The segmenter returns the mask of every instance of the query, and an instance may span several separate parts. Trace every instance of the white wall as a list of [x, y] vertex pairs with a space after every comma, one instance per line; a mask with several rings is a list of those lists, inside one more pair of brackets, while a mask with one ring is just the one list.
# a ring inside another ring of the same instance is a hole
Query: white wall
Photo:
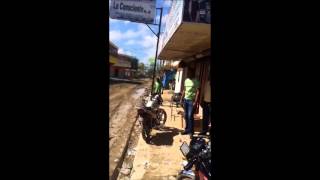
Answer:
[[179, 68], [176, 73], [175, 81], [176, 79], [176, 81], [174, 93], [179, 93], [183, 90], [181, 88], [183, 84], [183, 69], [181, 68]]

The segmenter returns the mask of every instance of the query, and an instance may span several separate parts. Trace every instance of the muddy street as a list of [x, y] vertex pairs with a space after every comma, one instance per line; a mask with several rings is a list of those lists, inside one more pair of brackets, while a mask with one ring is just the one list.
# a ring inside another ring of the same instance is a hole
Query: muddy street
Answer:
[[117, 170], [118, 166], [120, 165], [123, 158], [123, 153], [128, 145], [128, 140], [133, 129], [135, 122], [136, 118], [136, 111], [135, 107], [143, 93], [145, 88], [150, 86], [151, 84], [150, 80], [141, 80], [140, 84], [134, 83], [114, 83], [109, 86], [109, 166], [109, 176], [116, 177], [118, 173]]
[[183, 158], [179, 148], [183, 141], [190, 142], [190, 137], [187, 135], [182, 135], [179, 133], [183, 130], [181, 122], [182, 118], [179, 114], [180, 108], [174, 108], [170, 106], [170, 102], [171, 94], [165, 89], [163, 96], [164, 103], [161, 107], [166, 111], [168, 118], [165, 127], [160, 130], [153, 130], [151, 134], [154, 134], [151, 144], [147, 144], [143, 139], [141, 135], [141, 128], [137, 122], [132, 132], [124, 161], [119, 169], [121, 169], [117, 180], [150, 180], [148, 179], [157, 180], [170, 180], [175, 179], [182, 166], [181, 165]]

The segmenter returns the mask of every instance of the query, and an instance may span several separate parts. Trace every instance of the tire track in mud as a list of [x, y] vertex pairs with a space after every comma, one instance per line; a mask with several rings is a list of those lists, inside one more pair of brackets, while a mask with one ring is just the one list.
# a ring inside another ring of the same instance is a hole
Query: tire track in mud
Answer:
[[113, 112], [110, 119], [110, 123], [109, 140], [112, 139], [109, 144], [109, 147], [112, 148], [113, 144], [116, 143], [116, 139], [119, 137], [121, 139], [123, 135], [127, 134], [128, 132], [128, 128], [132, 123], [133, 125], [136, 115], [136, 111], [135, 107], [144, 91], [144, 86], [136, 86], [129, 90], [127, 94], [123, 95], [121, 101], [116, 105], [114, 113]]
[[128, 96], [132, 94], [132, 92], [136, 87], [137, 89], [137, 85], [127, 84], [127, 83], [125, 84], [119, 84], [113, 85], [112, 89], [109, 93], [110, 97], [109, 95], [109, 120], [111, 121], [117, 112], [119, 108], [122, 104], [125, 99], [128, 99]]
[[113, 138], [116, 134], [120, 134], [121, 135], [119, 132], [125, 124], [127, 119], [128, 119], [127, 115], [128, 113], [132, 108], [132, 95], [137, 88], [140, 88], [136, 85], [128, 84], [122, 84], [119, 89], [117, 89], [113, 88], [116, 90], [116, 93], [112, 94], [109, 99], [109, 127], [110, 129], [109, 134], [110, 132], [109, 137]]
[[117, 176], [117, 168], [121, 163], [124, 154], [123, 154], [126, 149], [131, 133], [136, 121], [136, 111], [135, 106], [137, 102], [142, 95], [146, 86], [151, 83], [144, 83], [140, 85], [134, 85], [130, 84], [126, 89], [121, 89], [126, 86], [122, 86], [121, 88], [114, 88], [113, 90], [114, 94], [109, 97], [110, 103], [109, 110], [110, 108], [109, 115], [110, 119], [109, 120], [109, 178], [111, 174], [113, 179]]

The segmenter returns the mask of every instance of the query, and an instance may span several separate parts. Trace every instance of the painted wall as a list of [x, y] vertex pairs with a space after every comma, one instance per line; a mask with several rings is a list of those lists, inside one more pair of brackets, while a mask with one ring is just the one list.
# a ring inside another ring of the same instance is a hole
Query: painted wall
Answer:
[[182, 88], [180, 87], [182, 87], [183, 77], [183, 69], [181, 68], [180, 67], [177, 71], [175, 79], [176, 79], [176, 81], [174, 93], [180, 93], [182, 92]]

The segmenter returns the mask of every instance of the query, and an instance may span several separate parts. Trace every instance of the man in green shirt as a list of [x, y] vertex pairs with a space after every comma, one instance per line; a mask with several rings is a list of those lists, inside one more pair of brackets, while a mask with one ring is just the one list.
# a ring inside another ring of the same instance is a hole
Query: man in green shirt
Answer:
[[159, 77], [157, 77], [155, 83], [154, 84], [153, 95], [158, 94], [160, 98], [160, 103], [161, 105], [163, 101], [161, 95], [161, 91], [162, 87], [161, 86], [161, 82]]
[[154, 85], [154, 89], [153, 93], [156, 94], [160, 94], [161, 92], [161, 85], [160, 78], [156, 78], [155, 84]]
[[182, 94], [182, 98], [184, 98], [184, 110], [186, 125], [185, 131], [181, 134], [193, 134], [194, 130], [194, 113], [195, 103], [197, 102], [199, 93], [199, 85], [200, 85], [199, 81], [195, 79], [194, 70], [192, 69], [188, 69], [187, 77], [184, 82], [184, 86]]

